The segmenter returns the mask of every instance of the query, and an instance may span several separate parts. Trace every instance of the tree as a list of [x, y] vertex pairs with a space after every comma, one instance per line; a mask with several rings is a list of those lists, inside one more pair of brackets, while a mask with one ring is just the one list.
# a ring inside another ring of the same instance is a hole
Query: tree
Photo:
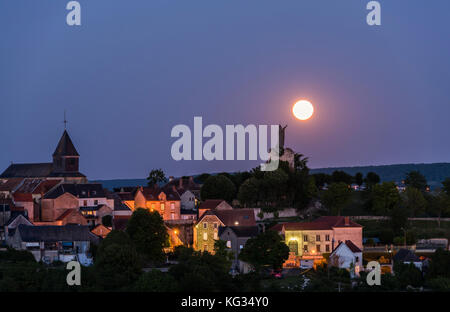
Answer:
[[443, 186], [442, 190], [446, 195], [450, 196], [450, 178], [447, 178], [442, 182]]
[[441, 249], [443, 248], [438, 248], [432, 256], [431, 259], [432, 260], [427, 274], [427, 278], [436, 278], [440, 277], [449, 278], [450, 280], [450, 251], [446, 250]]
[[243, 206], [247, 207], [251, 207], [257, 204], [258, 199], [259, 195], [259, 181], [255, 178], [250, 178], [243, 182], [239, 189], [238, 195], [238, 199]]
[[148, 186], [154, 186], [160, 183], [165, 183], [167, 180], [165, 174], [162, 169], [153, 169], [149, 174], [149, 175], [147, 178], [148, 182]]
[[429, 208], [430, 212], [438, 217], [438, 226], [440, 229], [441, 223], [441, 217], [446, 214], [450, 214], [450, 198], [448, 194], [444, 191], [442, 189], [441, 191], [437, 191], [435, 195], [430, 197], [429, 202]]
[[343, 182], [337, 183], [332, 183], [328, 188], [323, 194], [322, 201], [324, 205], [328, 208], [333, 215], [341, 215], [342, 210], [349, 201], [351, 197], [352, 192], [347, 183]]
[[269, 230], [255, 237], [248, 240], [239, 255], [239, 259], [252, 265], [256, 272], [261, 272], [261, 269], [265, 266], [270, 266], [274, 269], [278, 269], [281, 268], [283, 263], [288, 259], [289, 253], [289, 247], [282, 241], [282, 237], [277, 232]]
[[316, 173], [318, 174], [314, 174], [310, 175], [314, 178], [317, 188], [320, 189], [322, 189], [325, 185], [326, 184], [330, 184], [331, 182], [331, 176], [327, 174], [323, 173]]
[[405, 181], [405, 185], [411, 187], [413, 187], [423, 192], [426, 190], [427, 186], [427, 181], [424, 175], [423, 175], [418, 171], [410, 171], [406, 176]]
[[365, 181], [368, 189], [370, 190], [375, 185], [379, 183], [380, 183], [380, 179], [379, 175], [373, 172], [368, 172], [370, 173], [367, 173]]
[[164, 253], [163, 248], [168, 245], [168, 234], [162, 218], [158, 211], [150, 212], [146, 209], [138, 208], [133, 213], [127, 224], [126, 231], [136, 247], [137, 252], [144, 257], [144, 260], [155, 262], [159, 262], [164, 260]]
[[392, 209], [390, 215], [391, 219], [390, 220], [391, 226], [394, 233], [400, 233], [402, 228], [406, 228], [408, 219], [408, 210], [402, 206], [400, 205], [395, 205]]
[[397, 188], [396, 187], [395, 183], [391, 182], [383, 182], [382, 184], [378, 184], [373, 187], [372, 202], [372, 211], [377, 215], [389, 215], [396, 206], [400, 204], [401, 199]]
[[287, 195], [287, 185], [289, 177], [287, 173], [286, 173], [279, 167], [277, 170], [265, 172], [264, 177], [262, 181], [263, 193], [265, 194], [264, 199], [270, 203], [275, 203], [279, 205]]
[[223, 199], [230, 203], [235, 198], [236, 192], [236, 188], [234, 184], [230, 179], [223, 175], [217, 175], [215, 176], [211, 176], [207, 178], [201, 189], [201, 196], [202, 200], [213, 199]]
[[142, 292], [174, 292], [178, 291], [178, 284], [172, 275], [168, 273], [164, 273], [159, 270], [152, 270], [148, 272], [143, 274], [142, 274], [136, 283], [134, 287], [135, 291]]
[[113, 244], [106, 246], [99, 255], [95, 263], [95, 270], [99, 286], [106, 290], [113, 290], [126, 289], [132, 285], [138, 278], [141, 273], [141, 261], [135, 249], [132, 245], [120, 245], [113, 243]]
[[348, 185], [349, 185], [352, 183], [353, 179], [353, 177], [345, 172], [337, 170], [332, 173], [332, 182], [334, 183], [338, 183], [342, 182]]
[[102, 224], [107, 227], [112, 227], [112, 215], [106, 215], [102, 217]]
[[[179, 291], [200, 292], [229, 291], [233, 290], [232, 278], [229, 272], [231, 264], [226, 255], [220, 251], [213, 255], [207, 252], [199, 252], [185, 249], [181, 253], [177, 264], [171, 267], [169, 272], [175, 279], [179, 283]], [[216, 245], [216, 252], [223, 247]]]
[[363, 176], [364, 175], [360, 172], [359, 172], [355, 174], [354, 180], [357, 185], [360, 186], [362, 185], [364, 181]]
[[417, 216], [424, 212], [427, 206], [427, 202], [423, 195], [423, 193], [418, 189], [414, 187], [410, 186], [409, 185], [403, 195], [404, 199], [404, 203], [405, 207], [408, 211], [410, 216]]
[[121, 246], [132, 246], [134, 247], [133, 243], [129, 236], [126, 232], [118, 230], [112, 230], [101, 242], [95, 254], [94, 253], [94, 258], [97, 259], [98, 255], [100, 255], [104, 250], [107, 247], [114, 244]]

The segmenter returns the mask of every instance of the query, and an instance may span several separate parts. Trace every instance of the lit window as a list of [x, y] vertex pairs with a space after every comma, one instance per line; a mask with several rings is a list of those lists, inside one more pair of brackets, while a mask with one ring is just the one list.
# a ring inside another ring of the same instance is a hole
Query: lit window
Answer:
[[163, 212], [164, 212], [165, 206], [165, 204], [163, 203], [160, 204], [161, 210]]
[[175, 218], [175, 214], [173, 213], [171, 213], [171, 219], [174, 220]]
[[304, 241], [308, 241], [308, 235], [304, 235], [303, 238]]
[[231, 241], [227, 241], [226, 246], [228, 247], [226, 248], [231, 248]]
[[218, 233], [216, 232], [214, 232], [214, 240], [218, 240]]
[[172, 202], [170, 205], [171, 205], [171, 210], [174, 211], [175, 209], [175, 203]]
[[308, 252], [308, 245], [304, 245], [304, 252]]
[[206, 240], [204, 241], [208, 240], [208, 235], [205, 231], [205, 233], [203, 233], [203, 240]]
[[243, 249], [243, 245], [240, 245], [239, 248], [242, 249]]

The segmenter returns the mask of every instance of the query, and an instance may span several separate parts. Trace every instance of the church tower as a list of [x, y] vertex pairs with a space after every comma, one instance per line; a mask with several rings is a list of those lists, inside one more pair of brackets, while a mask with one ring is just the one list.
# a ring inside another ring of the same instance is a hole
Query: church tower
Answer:
[[65, 130], [59, 142], [53, 155], [53, 173], [61, 174], [62, 176], [69, 175], [79, 172], [79, 155], [71, 139], [66, 130]]

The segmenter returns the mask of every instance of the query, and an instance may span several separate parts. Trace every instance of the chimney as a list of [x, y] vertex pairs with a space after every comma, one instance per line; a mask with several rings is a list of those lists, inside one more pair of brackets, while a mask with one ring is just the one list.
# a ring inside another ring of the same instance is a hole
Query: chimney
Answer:
[[349, 226], [350, 225], [349, 218], [347, 215], [344, 219], [345, 219], [345, 226]]

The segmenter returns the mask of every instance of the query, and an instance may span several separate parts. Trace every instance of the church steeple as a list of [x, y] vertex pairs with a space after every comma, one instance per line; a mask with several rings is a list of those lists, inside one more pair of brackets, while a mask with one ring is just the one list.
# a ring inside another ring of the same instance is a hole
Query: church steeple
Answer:
[[79, 168], [79, 155], [69, 135], [65, 129], [64, 132], [53, 154], [53, 172], [78, 172]]

